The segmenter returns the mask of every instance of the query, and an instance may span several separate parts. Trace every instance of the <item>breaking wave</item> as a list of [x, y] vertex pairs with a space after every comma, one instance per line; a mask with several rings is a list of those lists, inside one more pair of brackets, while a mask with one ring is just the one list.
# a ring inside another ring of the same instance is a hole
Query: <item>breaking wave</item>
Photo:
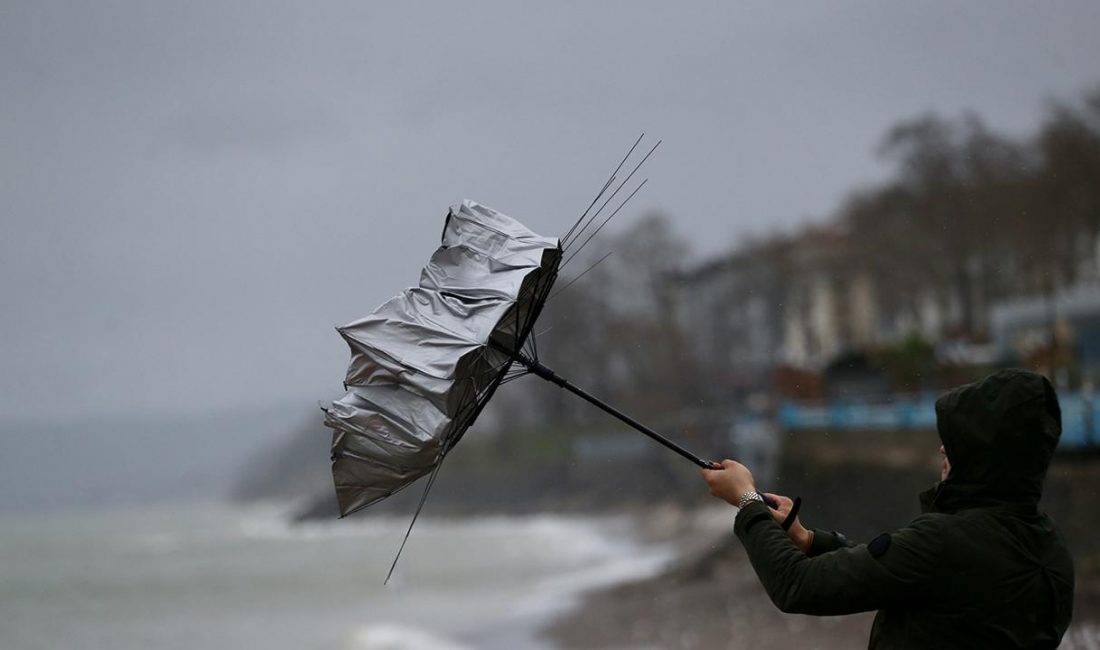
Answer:
[[473, 648], [432, 634], [421, 629], [393, 624], [376, 624], [361, 628], [353, 632], [344, 650], [473, 650]]

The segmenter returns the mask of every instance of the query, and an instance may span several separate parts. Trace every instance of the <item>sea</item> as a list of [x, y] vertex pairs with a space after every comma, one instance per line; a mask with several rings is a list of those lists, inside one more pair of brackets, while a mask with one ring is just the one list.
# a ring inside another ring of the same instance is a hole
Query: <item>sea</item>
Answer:
[[537, 633], [541, 627], [579, 602], [583, 591], [657, 573], [675, 556], [670, 547], [640, 542], [629, 518], [550, 516], [419, 519], [389, 585], [382, 584], [408, 526], [408, 519], [395, 516], [293, 524], [285, 504], [246, 506], [193, 504], [87, 513], [0, 516], [0, 648], [15, 650], [99, 649], [108, 650], [379, 650], [549, 650], [555, 646]]

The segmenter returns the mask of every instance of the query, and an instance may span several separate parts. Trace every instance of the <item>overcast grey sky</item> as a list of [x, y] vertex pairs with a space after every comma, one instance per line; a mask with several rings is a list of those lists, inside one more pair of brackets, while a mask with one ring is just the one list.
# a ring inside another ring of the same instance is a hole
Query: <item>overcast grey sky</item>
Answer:
[[873, 146], [892, 122], [932, 109], [952, 116], [969, 107], [1011, 134], [1034, 129], [1049, 98], [1073, 98], [1100, 81], [1100, 3], [945, 3], [609, 3], [133, 2], [1, 2], [0, 10], [0, 420], [66, 419], [117, 414], [179, 414], [337, 398], [348, 352], [331, 327], [362, 315], [416, 279], [419, 268], [436, 245], [447, 205], [469, 197], [519, 217], [536, 230], [556, 235], [581, 210], [624, 148], [642, 131], [666, 141], [647, 171], [651, 182], [622, 217], [624, 224], [649, 209], [665, 209], [701, 255], [721, 251], [744, 232], [759, 232], [825, 214], [852, 188], [883, 176]]

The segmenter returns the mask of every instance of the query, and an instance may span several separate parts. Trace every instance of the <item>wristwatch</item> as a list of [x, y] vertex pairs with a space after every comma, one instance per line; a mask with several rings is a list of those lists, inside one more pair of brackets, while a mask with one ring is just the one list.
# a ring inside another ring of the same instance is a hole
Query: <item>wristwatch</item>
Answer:
[[757, 491], [748, 491], [741, 496], [738, 502], [738, 508], [741, 509], [745, 507], [750, 503], [754, 501], [758, 501], [764, 503], [763, 497]]

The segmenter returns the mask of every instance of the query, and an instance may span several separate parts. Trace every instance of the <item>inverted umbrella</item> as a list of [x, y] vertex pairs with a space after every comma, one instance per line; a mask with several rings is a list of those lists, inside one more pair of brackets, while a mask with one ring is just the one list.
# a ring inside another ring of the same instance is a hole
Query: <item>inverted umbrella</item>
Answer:
[[345, 516], [393, 494], [433, 470], [462, 437], [502, 381], [525, 342], [555, 280], [563, 252], [558, 240], [537, 235], [512, 218], [467, 200], [448, 212], [441, 245], [421, 272], [419, 285], [402, 292], [365, 318], [337, 329], [351, 348], [352, 356], [345, 380], [346, 394], [326, 411], [325, 424], [334, 430], [332, 446], [333, 473], [341, 516]]
[[[340, 514], [346, 516], [394, 494], [424, 476], [431, 475], [420, 502], [421, 507], [443, 459], [472, 424], [502, 382], [530, 372], [576, 394], [701, 467], [721, 469], [720, 465], [703, 459], [570, 383], [539, 361], [532, 328], [549, 295], [562, 262], [563, 247], [560, 239], [540, 236], [507, 215], [470, 201], [452, 207], [447, 215], [441, 244], [421, 273], [418, 286], [407, 289], [364, 318], [338, 329], [353, 353], [345, 379], [346, 394], [326, 409], [325, 425], [333, 429], [332, 468]], [[594, 214], [575, 235], [588, 210], [566, 236], [576, 240], [594, 220]], [[633, 170], [597, 211], [596, 216], [633, 175]], [[595, 234], [633, 196], [632, 192], [589, 238]], [[614, 173], [589, 210], [612, 184]]]

